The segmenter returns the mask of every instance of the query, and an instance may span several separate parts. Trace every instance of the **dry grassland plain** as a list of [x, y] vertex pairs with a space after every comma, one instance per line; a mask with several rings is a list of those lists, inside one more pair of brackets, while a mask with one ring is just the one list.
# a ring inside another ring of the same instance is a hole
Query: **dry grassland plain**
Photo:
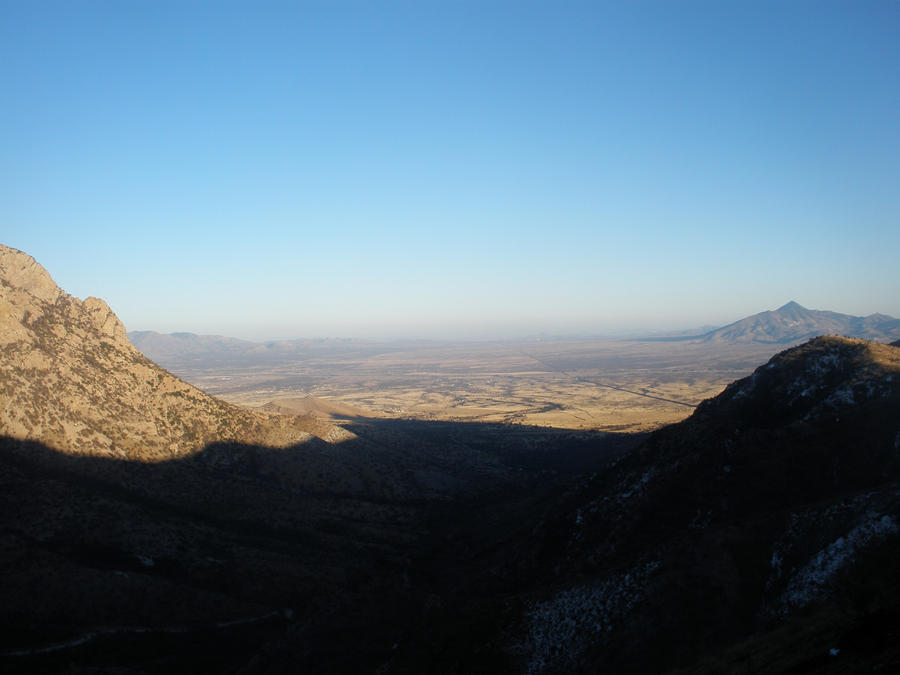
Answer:
[[553, 340], [548, 341], [439, 344], [425, 343], [366, 343], [362, 349], [320, 349], [308, 355], [266, 365], [247, 363], [204, 365], [196, 363], [169, 364], [169, 369], [212, 394], [242, 406], [257, 407], [273, 403], [286, 410], [309, 412], [310, 402], [297, 402], [308, 395], [340, 406], [339, 411], [357, 410], [360, 417], [491, 422], [570, 429], [630, 432], [651, 430], [686, 418], [701, 401], [719, 393], [730, 382], [744, 376], [781, 349], [773, 345], [713, 345], [695, 342], [664, 342], [609, 340]]

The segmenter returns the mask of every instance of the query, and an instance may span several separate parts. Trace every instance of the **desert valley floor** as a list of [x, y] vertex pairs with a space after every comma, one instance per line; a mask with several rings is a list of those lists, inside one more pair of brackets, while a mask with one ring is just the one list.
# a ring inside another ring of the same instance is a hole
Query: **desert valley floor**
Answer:
[[169, 370], [211, 394], [237, 404], [252, 407], [273, 404], [287, 411], [333, 415], [502, 423], [584, 430], [643, 432], [686, 418], [701, 401], [720, 393], [728, 383], [746, 375], [782, 347], [775, 345], [714, 345], [698, 342], [635, 341], [610, 339], [464, 343], [414, 342], [310, 341], [304, 349], [280, 360], [250, 358], [225, 362], [186, 355], [147, 353]]

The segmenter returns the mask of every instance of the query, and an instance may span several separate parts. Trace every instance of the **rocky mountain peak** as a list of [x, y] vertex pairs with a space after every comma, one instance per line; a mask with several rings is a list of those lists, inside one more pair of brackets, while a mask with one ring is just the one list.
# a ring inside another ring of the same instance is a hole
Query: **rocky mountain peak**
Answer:
[[92, 296], [83, 301], [64, 292], [31, 256], [10, 247], [0, 246], [0, 393], [0, 434], [15, 438], [38, 441], [69, 453], [156, 460], [190, 454], [215, 441], [231, 440], [279, 446], [306, 440], [315, 434], [328, 432], [285, 416], [251, 412], [212, 397], [177, 378], [144, 357], [127, 339], [125, 327], [105, 301]]
[[62, 292], [50, 276], [48, 272], [29, 255], [11, 247], [0, 245], [0, 283], [11, 291], [23, 292], [42, 302], [53, 303], [61, 296]]
[[801, 305], [795, 301], [791, 300], [777, 309], [776, 311], [781, 312], [796, 310], [806, 311], [806, 308]]
[[92, 318], [95, 324], [102, 334], [123, 342], [128, 342], [126, 329], [124, 325], [113, 312], [106, 302], [99, 298], [91, 296], [85, 299], [84, 303], [84, 307]]
[[74, 330], [79, 318], [90, 318], [89, 324], [105, 339], [112, 339], [124, 350], [134, 349], [128, 340], [125, 327], [105, 301], [91, 296], [82, 301], [64, 292], [53, 280], [49, 273], [28, 254], [0, 244], [0, 345], [20, 341], [33, 342], [42, 319], [52, 325], [51, 332], [61, 339], [70, 328]]

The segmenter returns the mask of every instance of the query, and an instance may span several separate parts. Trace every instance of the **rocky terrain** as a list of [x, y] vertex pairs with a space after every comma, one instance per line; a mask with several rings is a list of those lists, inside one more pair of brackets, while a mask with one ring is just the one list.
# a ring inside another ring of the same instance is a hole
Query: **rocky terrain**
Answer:
[[118, 320], [100, 300], [68, 297], [25, 253], [0, 248], [0, 599], [0, 667], [4, 672], [227, 673], [573, 673], [577, 672], [786, 673], [894, 672], [900, 667], [900, 389], [900, 346], [823, 336], [780, 353], [700, 406], [684, 421], [644, 437], [491, 424], [365, 418], [356, 411], [305, 398], [271, 411], [248, 411], [212, 398], [154, 365], [130, 345]]
[[225, 440], [283, 446], [312, 438], [302, 420], [251, 412], [216, 399], [178, 379], [143, 356], [127, 339], [125, 328], [103, 300], [91, 297], [83, 301], [62, 292], [40, 265], [20, 251], [0, 246], [0, 372], [0, 427], [10, 436], [39, 441], [71, 453], [145, 460], [159, 460], [191, 454], [211, 442]]

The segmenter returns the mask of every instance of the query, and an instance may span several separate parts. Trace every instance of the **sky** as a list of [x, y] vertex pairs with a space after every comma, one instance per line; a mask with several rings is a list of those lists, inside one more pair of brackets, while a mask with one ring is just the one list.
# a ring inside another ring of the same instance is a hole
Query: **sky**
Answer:
[[106, 2], [0, 1], [0, 242], [31, 254], [72, 295], [104, 297], [130, 330], [187, 331], [259, 339], [323, 336], [370, 337], [512, 337], [536, 334], [595, 334], [719, 325], [795, 300], [807, 307], [856, 314], [900, 312], [900, 2], [627, 2], [428, 2]]

